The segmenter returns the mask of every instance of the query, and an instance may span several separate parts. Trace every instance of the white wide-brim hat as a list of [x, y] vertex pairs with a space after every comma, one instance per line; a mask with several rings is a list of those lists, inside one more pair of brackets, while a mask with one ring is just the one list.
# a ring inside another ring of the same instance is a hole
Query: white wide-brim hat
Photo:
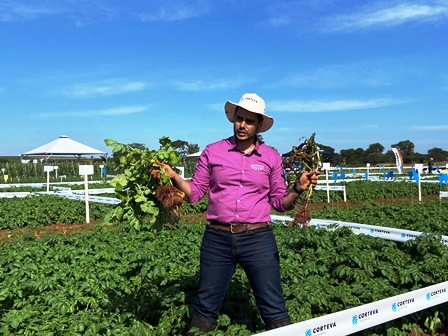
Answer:
[[235, 120], [236, 108], [240, 107], [248, 111], [262, 115], [263, 119], [259, 132], [264, 132], [270, 129], [274, 123], [274, 119], [265, 113], [265, 103], [263, 99], [254, 93], [245, 93], [242, 97], [239, 103], [234, 103], [228, 100], [225, 105], [225, 112], [227, 117], [229, 121], [233, 123]]

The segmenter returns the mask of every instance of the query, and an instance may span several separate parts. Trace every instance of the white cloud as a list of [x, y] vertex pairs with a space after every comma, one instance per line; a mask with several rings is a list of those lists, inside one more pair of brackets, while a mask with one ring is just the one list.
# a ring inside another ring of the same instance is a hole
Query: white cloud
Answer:
[[120, 107], [102, 110], [97, 111], [96, 114], [102, 116], [110, 116], [125, 115], [137, 113], [141, 113], [147, 111], [147, 107], [145, 106], [128, 106], [126, 107]]
[[448, 131], [448, 125], [426, 125], [428, 126], [417, 125], [419, 126], [415, 126], [411, 127], [411, 129], [421, 131]]
[[197, 80], [193, 81], [189, 81], [191, 82], [183, 81], [176, 81], [175, 84], [177, 88], [183, 91], [190, 91], [194, 92], [211, 91], [216, 90], [229, 89], [229, 88], [234, 85], [232, 83], [222, 82], [206, 82], [202, 80]]
[[0, 22], [7, 22], [27, 20], [32, 20], [40, 17], [47, 16], [55, 15], [64, 12], [64, 9], [60, 7], [59, 3], [57, 4], [53, 3], [51, 4], [45, 1], [41, 1], [40, 3], [33, 3], [31, 4], [28, 2], [17, 0], [3, 0], [0, 4]]
[[184, 20], [199, 16], [208, 12], [208, 1], [180, 0], [173, 0], [168, 3], [162, 0], [153, 0], [149, 1], [143, 0], [137, 0], [133, 1], [132, 6], [125, 2], [120, 1], [100, 0], [95, 1], [85, 0], [38, 0], [33, 2], [26, 0], [2, 0], [0, 3], [0, 22], [8, 22], [34, 20], [46, 17], [61, 15], [65, 15], [71, 18], [78, 26], [82, 26], [87, 22], [99, 21], [115, 19], [122, 19], [126, 17], [137, 20], [148, 21], [175, 21]]
[[353, 30], [383, 27], [398, 26], [410, 22], [424, 22], [433, 21], [448, 17], [448, 3], [439, 1], [433, 1], [427, 4], [403, 3], [393, 7], [381, 8], [370, 8], [363, 12], [354, 13], [349, 15], [342, 15], [329, 19], [324, 25], [324, 30], [330, 31]]
[[143, 21], [178, 21], [185, 20], [200, 16], [207, 12], [207, 6], [204, 4], [203, 6], [188, 2], [183, 3], [178, 1], [176, 4], [170, 3], [171, 4], [166, 4], [162, 7], [156, 10], [151, 11], [151, 13], [144, 13], [139, 15], [139, 19]]
[[333, 112], [338, 111], [361, 110], [402, 104], [405, 101], [389, 98], [378, 98], [380, 99], [360, 100], [343, 100], [321, 101], [300, 101], [296, 100], [280, 101], [274, 101], [269, 104], [269, 110], [279, 112], [295, 112], [299, 113], [306, 112]]
[[75, 84], [67, 87], [63, 90], [63, 94], [67, 96], [81, 98], [85, 98], [100, 97], [124, 94], [124, 93], [139, 92], [145, 90], [150, 86], [147, 83], [139, 81], [119, 81], [113, 80], [111, 81], [106, 81], [95, 83], [89, 83]]
[[107, 109], [99, 110], [72, 111], [65, 112], [40, 113], [36, 115], [43, 118], [51, 118], [72, 117], [76, 117], [87, 118], [97, 116], [113, 116], [126, 115], [145, 112], [148, 108], [145, 106], [122, 106], [124, 107], [119, 107]]

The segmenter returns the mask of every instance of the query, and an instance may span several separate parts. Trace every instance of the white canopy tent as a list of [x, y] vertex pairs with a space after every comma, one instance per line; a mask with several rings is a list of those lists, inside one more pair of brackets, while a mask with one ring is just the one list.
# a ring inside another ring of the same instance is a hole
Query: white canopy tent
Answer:
[[201, 151], [191, 154], [188, 155], [184, 157], [186, 158], [190, 158], [199, 157], [202, 153], [202, 151]]
[[34, 149], [25, 153], [21, 154], [21, 156], [39, 156], [44, 157], [45, 160], [53, 156], [74, 156], [79, 159], [83, 155], [102, 155], [106, 154], [106, 153], [73, 140], [64, 135], [62, 135], [57, 139]]

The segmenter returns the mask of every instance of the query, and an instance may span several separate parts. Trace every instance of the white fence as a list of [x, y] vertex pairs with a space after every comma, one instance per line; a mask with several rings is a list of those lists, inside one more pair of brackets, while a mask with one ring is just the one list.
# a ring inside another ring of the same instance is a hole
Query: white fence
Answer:
[[328, 186], [316, 185], [315, 190], [326, 190], [327, 192], [330, 191], [343, 191], [343, 197], [345, 203], [347, 200], [346, 194], [346, 190], [345, 186], [341, 186], [329, 185]]
[[[343, 336], [352, 334], [387, 322], [443, 303], [448, 302], [448, 281], [438, 284], [370, 303], [331, 314], [300, 322], [291, 325], [257, 334], [265, 336]], [[414, 239], [427, 233], [371, 225], [318, 219], [312, 219], [309, 224], [320, 228], [331, 229], [331, 225], [336, 225], [348, 227], [356, 234], [366, 234], [375, 237], [402, 242]], [[286, 216], [272, 215], [272, 221], [276, 220], [286, 222], [292, 219]], [[442, 236], [441, 241], [448, 246], [448, 236]]]
[[448, 301], [448, 282], [442, 283], [381, 300], [371, 303], [323, 316], [301, 322], [273, 330], [260, 333], [256, 335], [271, 336], [333, 336], [342, 336], [349, 335], [422, 310], [444, 303]]
[[[85, 190], [72, 190], [69, 188], [58, 188], [57, 187], [58, 191], [40, 192], [0, 192], [0, 198], [5, 198], [24, 197], [41, 194], [50, 194], [77, 200], [86, 200]], [[88, 199], [90, 202], [94, 202], [110, 204], [119, 204], [121, 200], [111, 197], [91, 196], [93, 195], [109, 193], [114, 193], [114, 188], [103, 188], [99, 189], [88, 189]]]
[[[339, 221], [322, 219], [311, 219], [309, 224], [321, 228], [330, 229], [335, 225], [347, 227], [351, 229], [356, 234], [365, 234], [374, 237], [382, 238], [388, 240], [403, 242], [414, 239], [420, 236], [428, 235], [428, 233], [401, 229], [377, 226], [373, 225], [356, 223]], [[291, 217], [278, 215], [271, 215], [272, 220], [286, 222], [291, 220]], [[441, 238], [441, 242], [448, 246], [448, 236], [442, 235]]]

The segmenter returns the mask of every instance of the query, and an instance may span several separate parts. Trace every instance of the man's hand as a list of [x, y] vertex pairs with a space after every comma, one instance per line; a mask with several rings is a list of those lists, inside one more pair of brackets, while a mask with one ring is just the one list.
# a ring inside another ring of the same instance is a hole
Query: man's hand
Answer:
[[160, 166], [166, 172], [167, 176], [171, 179], [173, 179], [177, 174], [168, 164], [162, 163], [161, 162], [157, 160], [155, 163]]
[[317, 170], [314, 170], [314, 171], [302, 173], [299, 178], [296, 182], [294, 186], [294, 188], [301, 192], [305, 191], [306, 190], [311, 186], [313, 189], [317, 184], [318, 179], [321, 172]]

